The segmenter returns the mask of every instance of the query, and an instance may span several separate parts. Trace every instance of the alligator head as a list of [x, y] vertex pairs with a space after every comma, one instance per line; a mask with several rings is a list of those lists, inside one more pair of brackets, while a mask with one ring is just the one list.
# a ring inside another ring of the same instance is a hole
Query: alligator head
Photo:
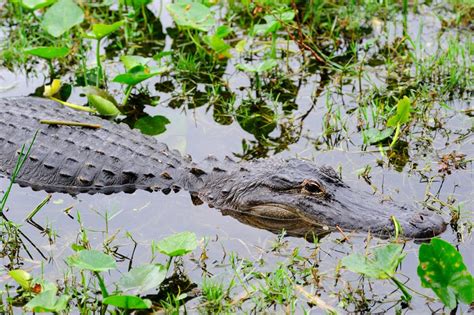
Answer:
[[325, 166], [319, 167], [311, 163], [296, 159], [286, 160], [270, 159], [238, 164], [233, 171], [214, 173], [210, 175], [199, 194], [200, 198], [217, 208], [221, 209], [246, 212], [259, 217], [291, 221], [299, 218], [333, 231], [337, 227], [347, 232], [356, 231], [368, 231], [380, 237], [387, 237], [394, 234], [394, 218], [399, 222], [404, 237], [419, 239], [432, 237], [441, 233], [446, 229], [446, 224], [442, 217], [432, 211], [419, 211], [415, 207], [390, 201], [381, 202], [378, 197], [365, 191], [353, 188], [343, 182], [333, 168]]

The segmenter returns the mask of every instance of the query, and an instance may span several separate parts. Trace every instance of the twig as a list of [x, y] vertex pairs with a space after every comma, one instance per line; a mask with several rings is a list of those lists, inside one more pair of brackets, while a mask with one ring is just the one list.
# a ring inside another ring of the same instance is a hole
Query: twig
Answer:
[[94, 124], [77, 122], [69, 121], [48, 120], [47, 120], [40, 120], [40, 124], [56, 125], [75, 126], [80, 127], [97, 129], [101, 128], [101, 125], [99, 124]]

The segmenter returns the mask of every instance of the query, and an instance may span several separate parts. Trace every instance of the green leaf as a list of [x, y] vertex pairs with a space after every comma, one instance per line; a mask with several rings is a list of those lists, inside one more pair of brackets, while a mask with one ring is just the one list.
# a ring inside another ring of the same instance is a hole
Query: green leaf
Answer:
[[142, 299], [136, 296], [128, 295], [114, 295], [108, 297], [103, 300], [103, 304], [111, 305], [119, 308], [126, 309], [148, 309], [152, 306], [152, 302], [147, 299]]
[[88, 270], [96, 272], [100, 272], [109, 270], [116, 269], [116, 262], [114, 258], [100, 251], [94, 250], [83, 250], [68, 257], [66, 261], [70, 266], [78, 268], [82, 270]]
[[100, 23], [92, 25], [92, 32], [87, 34], [87, 37], [99, 40], [118, 30], [125, 22], [126, 21], [120, 21], [115, 23], [108, 25], [110, 24], [100, 24]]
[[402, 252], [403, 249], [401, 245], [397, 244], [389, 244], [382, 247], [376, 248], [373, 252], [372, 258], [361, 254], [352, 254], [343, 258], [342, 263], [346, 268], [354, 272], [362, 274], [375, 279], [387, 279], [393, 277], [397, 266], [398, 266], [405, 256]]
[[134, 128], [138, 129], [144, 134], [154, 136], [163, 133], [166, 129], [166, 125], [171, 122], [165, 117], [160, 115], [155, 116], [146, 116], [142, 117], [135, 122]]
[[26, 8], [30, 10], [35, 10], [43, 8], [48, 6], [54, 3], [57, 0], [21, 0], [21, 5]]
[[84, 19], [84, 14], [81, 8], [72, 0], [60, 0], [48, 9], [48, 11], [44, 15], [41, 25], [44, 30], [54, 37], [58, 37], [76, 25], [80, 24]]
[[371, 128], [363, 131], [364, 141], [364, 143], [369, 144], [374, 144], [384, 140], [388, 138], [393, 134], [394, 130], [393, 128], [387, 128], [381, 131], [376, 128]]
[[206, 32], [210, 30], [217, 23], [210, 9], [204, 5], [198, 2], [179, 1], [176, 3], [172, 3], [167, 5], [166, 7], [172, 17], [177, 25], [182, 27], [194, 29]]
[[19, 269], [15, 270], [12, 270], [7, 273], [25, 290], [29, 290], [32, 277], [29, 273], [23, 270]]
[[195, 233], [189, 232], [181, 232], [183, 233], [178, 233], [165, 238], [156, 243], [156, 246], [159, 252], [166, 255], [171, 257], [178, 256], [182, 256], [188, 253], [193, 251], [198, 245]]
[[91, 94], [87, 94], [87, 98], [89, 102], [89, 106], [90, 105], [95, 108], [100, 115], [104, 116], [115, 117], [120, 114], [120, 113], [119, 109], [115, 106], [115, 104], [108, 100], [98, 95]]
[[406, 96], [404, 96], [403, 99], [399, 100], [397, 104], [397, 113], [393, 116], [387, 121], [387, 126], [390, 127], [394, 127], [398, 125], [398, 124], [402, 125], [406, 123], [410, 120], [410, 116], [412, 103], [410, 99]]
[[456, 299], [467, 304], [471, 304], [474, 300], [474, 279], [467, 269], [462, 257], [455, 247], [443, 240], [438, 238], [432, 238], [430, 244], [421, 244], [419, 251], [419, 264], [417, 272], [423, 286], [427, 288], [431, 288], [446, 306], [451, 309], [455, 308], [456, 304]]
[[51, 59], [64, 57], [69, 54], [70, 50], [66, 47], [55, 47], [49, 46], [47, 47], [35, 47], [29, 48], [24, 51], [26, 54], [46, 59], [51, 60]]
[[268, 59], [264, 61], [256, 65], [257, 66], [246, 64], [236, 64], [238, 65], [236, 67], [240, 70], [247, 72], [254, 73], [260, 73], [265, 72], [270, 70], [278, 65], [277, 61], [274, 59]]
[[147, 264], [149, 265], [144, 265], [131, 269], [128, 273], [124, 274], [118, 282], [119, 287], [124, 291], [131, 291], [134, 293], [142, 293], [148, 290], [156, 288], [162, 283], [166, 276], [167, 272], [166, 268], [161, 265]]
[[37, 295], [26, 304], [25, 307], [28, 310], [34, 312], [56, 312], [54, 313], [60, 312], [66, 309], [70, 296], [66, 295], [63, 295], [58, 298], [56, 295], [57, 289], [55, 288], [48, 290], [44, 291]]
[[113, 80], [115, 82], [128, 85], [135, 85], [152, 77], [163, 73], [169, 70], [167, 67], [163, 67], [159, 68], [151, 67], [150, 68], [140, 65], [134, 67], [127, 72], [126, 73], [117, 75]]
[[120, 59], [124, 65], [127, 71], [137, 66], [145, 66], [153, 59], [140, 56], [130, 55], [124, 55], [120, 57]]
[[226, 43], [223, 39], [215, 35], [212, 36], [206, 36], [205, 35], [204, 40], [209, 47], [217, 54], [219, 54], [227, 58], [231, 58], [232, 56], [229, 51], [231, 47], [230, 45]]
[[216, 30], [215, 36], [222, 39], [228, 36], [229, 35], [233, 32], [233, 29], [230, 27], [226, 25], [220, 25]]
[[277, 32], [282, 26], [281, 22], [289, 22], [294, 19], [295, 15], [293, 10], [288, 10], [290, 11], [285, 11], [280, 13], [276, 13], [269, 15], [264, 16], [265, 24], [259, 24], [255, 25], [253, 29], [253, 33], [259, 35], [267, 35], [271, 33]]

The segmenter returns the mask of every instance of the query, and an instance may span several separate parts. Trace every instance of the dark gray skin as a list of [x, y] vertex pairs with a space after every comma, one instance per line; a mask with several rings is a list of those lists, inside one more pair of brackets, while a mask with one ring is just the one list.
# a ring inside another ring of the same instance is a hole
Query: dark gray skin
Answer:
[[[388, 237], [394, 233], [393, 215], [398, 220], [406, 238], [428, 238], [442, 233], [447, 226], [441, 216], [429, 211], [419, 211], [414, 207], [392, 202], [382, 202], [374, 195], [349, 187], [330, 166], [317, 166], [312, 163], [297, 159], [283, 160], [276, 158], [238, 163], [228, 159], [221, 162], [211, 156], [198, 166], [188, 156], [183, 157], [176, 151], [169, 150], [166, 145], [127, 127], [64, 107], [56, 102], [32, 97], [0, 99], [0, 173], [11, 175], [19, 155], [19, 148], [24, 144], [28, 144], [38, 129], [37, 137], [16, 181], [20, 186], [28, 186], [34, 189], [71, 194], [133, 192], [138, 189], [168, 192], [184, 189], [190, 192], [194, 203], [205, 203], [227, 212], [231, 211], [277, 222], [305, 222], [309, 225], [330, 231], [338, 227], [344, 231], [370, 232], [380, 237]], [[78, 127], [45, 125], [40, 123], [41, 119], [82, 122], [102, 125], [100, 129], [90, 129]]]

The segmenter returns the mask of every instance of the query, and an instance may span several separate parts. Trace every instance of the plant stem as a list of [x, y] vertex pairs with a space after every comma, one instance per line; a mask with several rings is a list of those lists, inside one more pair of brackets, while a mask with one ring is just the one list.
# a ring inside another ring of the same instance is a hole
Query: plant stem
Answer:
[[102, 69], [100, 57], [100, 43], [101, 39], [97, 39], [96, 52], [97, 73], [96, 84], [97, 87], [99, 87], [102, 76]]
[[133, 85], [128, 85], [126, 89], [124, 98], [122, 102], [122, 106], [125, 106], [127, 104], [128, 100], [129, 97], [133, 88]]
[[412, 296], [408, 293], [407, 289], [404, 284], [399, 281], [394, 277], [389, 278], [395, 283], [398, 288], [402, 291], [404, 298], [405, 301], [408, 302], [412, 300]]
[[102, 293], [103, 298], [105, 298], [109, 296], [109, 295], [104, 282], [102, 277], [101, 277], [99, 272], [95, 271], [94, 272], [94, 273], [98, 279], [100, 288]]

